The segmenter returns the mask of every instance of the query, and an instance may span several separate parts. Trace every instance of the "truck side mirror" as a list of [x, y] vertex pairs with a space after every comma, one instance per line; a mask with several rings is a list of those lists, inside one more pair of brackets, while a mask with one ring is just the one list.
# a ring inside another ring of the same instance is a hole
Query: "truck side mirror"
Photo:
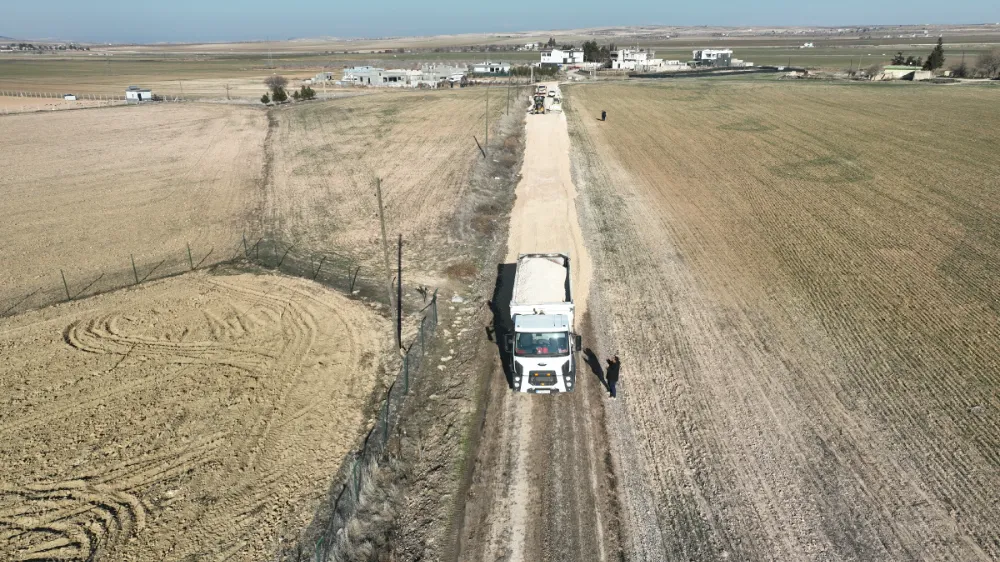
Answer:
[[514, 347], [514, 335], [507, 335], [504, 339], [505, 351], [512, 352]]
[[576, 350], [582, 350], [582, 336], [580, 335], [575, 335], [575, 346]]

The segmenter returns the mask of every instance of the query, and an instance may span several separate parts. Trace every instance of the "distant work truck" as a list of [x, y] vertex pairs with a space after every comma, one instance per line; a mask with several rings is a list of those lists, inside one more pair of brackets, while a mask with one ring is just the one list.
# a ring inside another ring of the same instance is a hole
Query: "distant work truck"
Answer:
[[520, 255], [518, 259], [510, 310], [514, 330], [506, 343], [506, 348], [512, 355], [512, 378], [514, 391], [533, 393], [571, 392], [576, 384], [576, 352], [581, 348], [581, 337], [574, 333], [574, 304], [572, 298], [570, 275], [570, 261], [568, 255], [560, 253], [534, 253]]

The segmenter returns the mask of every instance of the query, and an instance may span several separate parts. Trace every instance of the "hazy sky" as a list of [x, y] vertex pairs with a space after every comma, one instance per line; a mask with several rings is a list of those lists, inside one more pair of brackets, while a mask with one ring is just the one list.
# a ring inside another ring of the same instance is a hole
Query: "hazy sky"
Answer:
[[552, 1], [524, 0], [489, 1], [475, 0], [384, 0], [380, 2], [323, 0], [146, 0], [131, 2], [116, 0], [0, 0], [0, 35], [21, 38], [54, 38], [84, 41], [139, 42], [224, 41], [329, 36], [358, 37], [516, 31], [534, 29], [560, 29], [613, 25], [821, 25], [955, 23], [991, 23], [1000, 21], [1000, 6], [996, 0], [913, 0], [906, 2], [882, 0], [845, 0], [834, 2], [803, 2], [799, 0], [716, 0], [712, 2], [665, 2], [661, 0], [635, 0], [623, 4], [601, 0]]

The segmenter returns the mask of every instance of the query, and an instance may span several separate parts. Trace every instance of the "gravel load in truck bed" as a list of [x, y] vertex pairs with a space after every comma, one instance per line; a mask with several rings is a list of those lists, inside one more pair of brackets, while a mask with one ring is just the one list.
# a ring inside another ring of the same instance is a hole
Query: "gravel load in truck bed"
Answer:
[[558, 303], [567, 301], [566, 282], [567, 269], [563, 264], [563, 258], [544, 258], [538, 257], [519, 260], [513, 295], [513, 302], [517, 304], [529, 304]]

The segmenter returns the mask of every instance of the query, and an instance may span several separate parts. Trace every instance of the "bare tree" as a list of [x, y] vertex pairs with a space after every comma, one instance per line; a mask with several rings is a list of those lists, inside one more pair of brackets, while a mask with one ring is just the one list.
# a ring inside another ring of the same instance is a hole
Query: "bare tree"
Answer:
[[990, 51], [982, 54], [978, 57], [977, 64], [977, 69], [988, 77], [991, 78], [1000, 75], [1000, 48], [995, 48]]
[[287, 78], [283, 76], [277, 74], [270, 76], [265, 79], [265, 84], [273, 93], [279, 89], [283, 89], [287, 86], [288, 82]]

